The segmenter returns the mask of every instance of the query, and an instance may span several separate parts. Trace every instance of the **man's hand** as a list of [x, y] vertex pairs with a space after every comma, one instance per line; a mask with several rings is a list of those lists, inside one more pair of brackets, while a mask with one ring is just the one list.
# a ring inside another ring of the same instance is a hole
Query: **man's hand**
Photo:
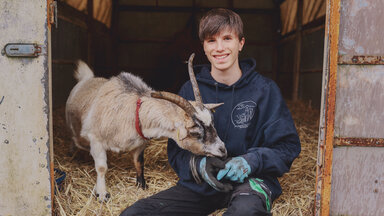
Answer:
[[221, 169], [225, 168], [225, 164], [226, 162], [219, 159], [220, 158], [212, 157], [203, 157], [199, 165], [199, 171], [201, 175], [202, 178], [211, 186], [216, 190], [222, 192], [228, 192], [233, 189], [231, 185], [227, 183], [224, 183], [226, 184], [220, 182], [215, 178], [215, 174]]
[[243, 157], [239, 156], [240, 157], [235, 157], [231, 159], [225, 164], [225, 168], [220, 170], [217, 175], [217, 180], [219, 180], [220, 181], [223, 177], [232, 181], [239, 183], [243, 183], [245, 178], [247, 178], [250, 173], [251, 173], [251, 169], [248, 163]]

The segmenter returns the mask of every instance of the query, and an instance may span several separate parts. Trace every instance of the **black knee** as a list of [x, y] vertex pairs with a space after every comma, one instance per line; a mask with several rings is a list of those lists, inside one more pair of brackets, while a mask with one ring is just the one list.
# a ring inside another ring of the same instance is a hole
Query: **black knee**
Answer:
[[234, 197], [230, 204], [229, 204], [227, 212], [223, 215], [227, 216], [231, 215], [242, 216], [254, 215], [259, 216], [269, 216], [272, 214], [267, 211], [266, 206], [264, 202], [259, 196], [255, 195], [239, 195], [235, 197]]
[[152, 213], [150, 207], [151, 206], [150, 203], [148, 205], [145, 201], [145, 199], [144, 199], [136, 202], [132, 205], [128, 207], [122, 212], [121, 212], [120, 216], [132, 216], [149, 215]]
[[130, 206], [128, 207], [122, 212], [121, 212], [120, 216], [127, 216], [140, 215], [137, 213], [141, 213], [137, 210], [139, 209], [134, 206]]

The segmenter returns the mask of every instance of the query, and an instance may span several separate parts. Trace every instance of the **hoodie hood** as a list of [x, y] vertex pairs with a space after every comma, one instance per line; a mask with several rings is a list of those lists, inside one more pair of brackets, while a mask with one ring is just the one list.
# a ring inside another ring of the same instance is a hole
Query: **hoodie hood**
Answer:
[[247, 84], [253, 77], [257, 75], [257, 72], [255, 72], [256, 65], [256, 61], [254, 59], [250, 58], [246, 59], [239, 62], [240, 68], [242, 72], [242, 75], [238, 81], [233, 84], [234, 85], [229, 86], [225, 84], [217, 82], [211, 75], [210, 70], [211, 72], [211, 65], [209, 64], [197, 65], [194, 67], [195, 72], [197, 73], [196, 78], [199, 82], [209, 85], [214, 86], [218, 86], [221, 88], [233, 88], [231, 87], [239, 88]]

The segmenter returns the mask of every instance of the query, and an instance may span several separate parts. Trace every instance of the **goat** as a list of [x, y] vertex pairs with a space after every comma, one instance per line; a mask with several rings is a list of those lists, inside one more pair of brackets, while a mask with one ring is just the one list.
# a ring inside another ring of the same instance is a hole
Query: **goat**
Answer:
[[143, 169], [144, 157], [143, 152], [150, 138], [168, 137], [174, 140], [183, 149], [188, 150], [197, 155], [226, 157], [227, 152], [224, 144], [218, 136], [213, 124], [213, 116], [210, 110], [222, 104], [203, 104], [192, 67], [193, 55], [189, 59], [188, 68], [196, 101], [190, 102], [175, 94], [168, 92], [158, 92], [153, 90], [138, 77], [125, 71], [108, 79], [95, 76], [86, 63], [79, 61], [75, 76], [78, 82], [71, 91], [66, 104], [66, 118], [67, 124], [72, 133], [72, 138], [76, 146], [82, 149], [89, 150], [94, 160], [97, 174], [97, 181], [94, 191], [101, 201], [106, 201], [110, 196], [106, 189], [105, 180], [105, 175], [108, 168], [106, 151], [111, 150], [115, 152], [124, 151], [131, 151], [137, 175], [136, 184], [144, 189], [146, 188]]

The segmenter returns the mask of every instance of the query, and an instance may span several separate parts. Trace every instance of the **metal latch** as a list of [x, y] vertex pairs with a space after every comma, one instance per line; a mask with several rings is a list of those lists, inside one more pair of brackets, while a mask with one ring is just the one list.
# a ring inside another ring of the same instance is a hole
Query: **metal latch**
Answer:
[[2, 51], [3, 56], [4, 54], [9, 57], [37, 57], [42, 54], [42, 47], [37, 44], [33, 43], [7, 43]]

